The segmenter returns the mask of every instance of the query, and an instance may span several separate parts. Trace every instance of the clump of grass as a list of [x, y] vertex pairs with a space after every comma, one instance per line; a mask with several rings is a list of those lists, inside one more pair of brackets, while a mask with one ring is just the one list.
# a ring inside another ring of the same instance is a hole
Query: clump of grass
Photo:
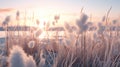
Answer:
[[27, 66], [32, 67], [36, 67], [36, 63], [35, 62], [31, 56], [28, 57], [21, 47], [17, 46], [13, 46], [12, 51], [11, 49], [10, 54], [8, 60], [9, 65], [7, 66], [12, 67], [29, 67]]
[[25, 67], [26, 65], [26, 60], [27, 56], [24, 51], [23, 51], [21, 47], [15, 46], [14, 46], [10, 53], [8, 63], [9, 61], [9, 67]]
[[[108, 12], [106, 17], [103, 17], [103, 18], [102, 22], [105, 22], [106, 19], [106, 25], [102, 25], [104, 24], [102, 23], [98, 23], [98, 30], [93, 31], [88, 31], [89, 25], [91, 25], [91, 23], [87, 22], [88, 17], [86, 14], [81, 14], [81, 18], [76, 22], [78, 29], [76, 28], [78, 30], [70, 30], [73, 29], [72, 25], [65, 23], [65, 28], [67, 32], [67, 36], [62, 42], [64, 43], [57, 43], [58, 39], [57, 36], [55, 40], [53, 40], [47, 39], [50, 41], [48, 42], [46, 41], [47, 44], [43, 44], [38, 40], [33, 37], [30, 37], [28, 38], [24, 36], [20, 36], [19, 39], [24, 43], [19, 43], [23, 46], [16, 46], [14, 45], [8, 48], [11, 49], [8, 58], [8, 67], [119, 67], [120, 65], [120, 44], [119, 40], [120, 41], [119, 37], [115, 34], [111, 34], [112, 32], [112, 30], [107, 31], [106, 28], [107, 26], [111, 26], [113, 25], [108, 25], [108, 16], [111, 9], [111, 7]], [[38, 28], [38, 35], [36, 34], [37, 37], [41, 32]], [[10, 20], [8, 19], [7, 18], [5, 22], [8, 22]], [[96, 33], [96, 34], [95, 38], [91, 37], [95, 35], [93, 34]], [[49, 28], [49, 24], [45, 26]], [[119, 34], [118, 31], [117, 29], [117, 33]], [[1, 65], [4, 67], [4, 65], [0, 64]], [[47, 33], [48, 35], [50, 34], [48, 33]], [[82, 13], [82, 11], [80, 12]], [[3, 23], [5, 24], [7, 23]], [[110, 29], [109, 27], [108, 29]], [[11, 44], [10, 42], [9, 44]], [[0, 57], [1, 59], [1, 55]], [[3, 57], [2, 59], [4, 59]], [[4, 61], [2, 62], [4, 63]], [[7, 65], [6, 63], [5, 65]], [[39, 22], [38, 23], [39, 25]], [[116, 33], [116, 30], [115, 31]], [[11, 48], [12, 47], [14, 48]]]

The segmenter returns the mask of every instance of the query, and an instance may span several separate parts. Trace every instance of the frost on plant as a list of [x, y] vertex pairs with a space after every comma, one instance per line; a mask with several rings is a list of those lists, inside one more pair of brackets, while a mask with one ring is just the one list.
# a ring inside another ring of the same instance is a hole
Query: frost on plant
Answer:
[[9, 67], [25, 67], [26, 61], [27, 56], [21, 47], [15, 46], [14, 46], [10, 52], [10, 55], [8, 60], [9, 62]]

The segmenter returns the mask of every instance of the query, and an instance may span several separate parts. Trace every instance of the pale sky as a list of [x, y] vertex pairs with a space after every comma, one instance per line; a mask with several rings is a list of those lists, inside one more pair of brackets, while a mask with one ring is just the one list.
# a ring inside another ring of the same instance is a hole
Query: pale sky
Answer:
[[[109, 8], [112, 6], [112, 9], [110, 15], [112, 17], [119, 17], [120, 15], [120, 0], [0, 0], [0, 9], [6, 9], [11, 8], [9, 9], [13, 8], [12, 9], [22, 10], [20, 11], [27, 9], [25, 10], [30, 10], [34, 11], [38, 14], [39, 12], [40, 16], [42, 14], [54, 14], [56, 13], [60, 14], [64, 13], [62, 14], [67, 14], [67, 13], [72, 15], [75, 14], [79, 14], [82, 7], [84, 7], [84, 10], [83, 11], [88, 15], [92, 15], [92, 16], [100, 18], [105, 15]], [[35, 11], [38, 10], [37, 12]], [[0, 14], [2, 17], [1, 13]]]

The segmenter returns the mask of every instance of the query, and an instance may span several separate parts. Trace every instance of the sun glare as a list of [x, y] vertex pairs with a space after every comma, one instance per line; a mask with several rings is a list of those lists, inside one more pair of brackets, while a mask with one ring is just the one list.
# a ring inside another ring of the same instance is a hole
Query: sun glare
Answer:
[[[20, 12], [23, 14], [19, 15], [23, 17], [22, 18], [20, 21], [22, 25], [23, 24], [24, 26], [24, 22], [26, 22], [25, 25], [30, 26], [36, 26], [42, 29], [44, 29], [45, 24], [49, 23], [51, 26], [54, 22], [56, 26], [63, 25], [64, 23], [63, 22], [67, 21], [68, 18], [72, 18], [70, 17], [66, 17], [66, 15], [63, 15], [61, 11], [57, 11], [52, 9], [51, 10], [48, 8], [49, 9], [45, 8], [37, 8], [33, 7], [35, 8], [28, 8], [24, 10], [24, 9]], [[58, 14], [59, 18], [57, 21], [57, 24], [56, 21], [55, 16], [57, 16]], [[39, 22], [39, 26], [37, 23], [36, 25], [36, 20], [40, 21]], [[25, 19], [26, 17], [26, 21]]]
[[47, 20], [50, 20], [49, 15], [48, 13], [44, 11], [37, 8], [30, 8], [32, 9], [27, 9], [26, 13], [24, 14], [26, 14], [27, 24], [28, 25], [32, 26], [36, 26], [37, 25], [38, 27], [38, 24], [36, 24], [36, 20], [40, 21], [39, 22], [39, 27], [42, 28], [44, 27], [44, 23], [49, 21]]

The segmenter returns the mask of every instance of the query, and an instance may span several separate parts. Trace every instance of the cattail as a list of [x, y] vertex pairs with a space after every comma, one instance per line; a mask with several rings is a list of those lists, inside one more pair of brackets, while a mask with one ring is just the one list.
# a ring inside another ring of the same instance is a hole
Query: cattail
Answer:
[[30, 48], [34, 48], [35, 44], [35, 41], [30, 41], [28, 44], [29, 49]]
[[80, 20], [77, 20], [76, 24], [79, 28], [79, 29], [85, 24], [82, 24]]
[[42, 30], [40, 29], [38, 29], [34, 32], [35, 36], [35, 37], [39, 37], [42, 32]]
[[56, 22], [57, 23], [60, 18], [60, 17], [61, 16], [58, 15], [54, 16], [54, 18]]
[[77, 21], [78, 28], [79, 26], [80, 28], [80, 26], [85, 24], [88, 18], [89, 17], [85, 14], [82, 14], [80, 20]]
[[72, 32], [72, 28], [69, 24], [65, 22], [64, 26], [65, 24], [65, 28], [70, 34]]
[[106, 17], [107, 16], [103, 16], [102, 21], [103, 23], [105, 21]]
[[4, 25], [8, 24], [10, 20], [10, 16], [7, 16], [3, 22], [2, 25]]
[[80, 19], [81, 21], [81, 23], [85, 24], [88, 18], [89, 17], [85, 14], [82, 14]]
[[98, 34], [102, 34], [105, 30], [105, 26], [102, 25], [102, 23], [98, 23]]
[[16, 13], [16, 20], [19, 20], [20, 12], [18, 10]]
[[112, 23], [115, 24], [119, 21], [117, 20], [113, 20]]
[[88, 24], [87, 26], [86, 22], [88, 18], [89, 17], [85, 14], [82, 14], [81, 17], [76, 23], [80, 30], [79, 32], [81, 33], [87, 30], [88, 28]]
[[81, 27], [81, 28], [80, 32], [83, 33], [81, 32], [86, 32], [88, 29], [88, 25], [86, 24], [82, 26]]
[[10, 52], [9, 61], [8, 59], [9, 63], [9, 67], [25, 67], [26, 66], [26, 62], [27, 56], [21, 47], [15, 46], [14, 46]]
[[90, 31], [93, 26], [93, 23], [91, 22], [87, 22], [88, 30]]
[[4, 29], [5, 27], [6, 29], [6, 47], [7, 51], [6, 49], [6, 54], [8, 54], [8, 37], [7, 39], [8, 35], [8, 24], [10, 20], [10, 16], [7, 16], [2, 24]]

